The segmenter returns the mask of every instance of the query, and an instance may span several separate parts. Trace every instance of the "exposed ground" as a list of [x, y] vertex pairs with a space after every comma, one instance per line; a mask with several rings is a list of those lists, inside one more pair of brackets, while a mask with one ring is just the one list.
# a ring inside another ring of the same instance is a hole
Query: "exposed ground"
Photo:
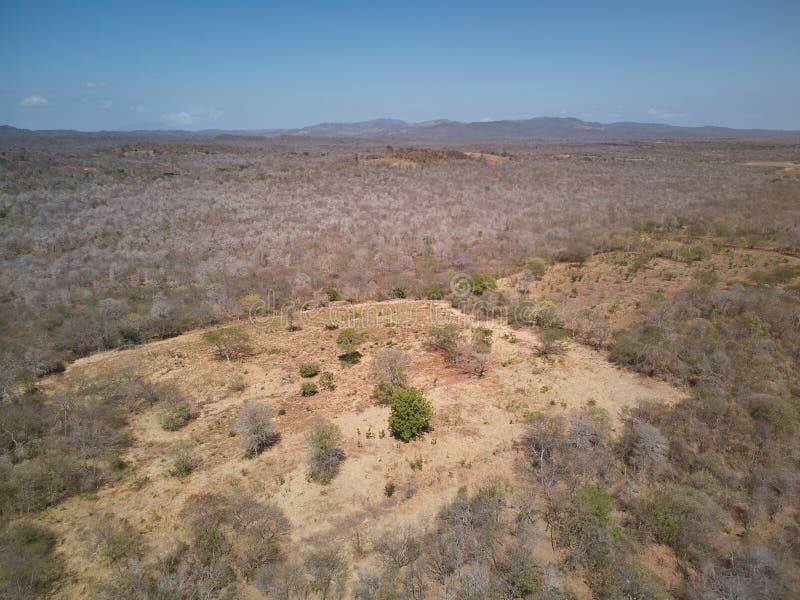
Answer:
[[549, 267], [541, 279], [525, 285], [523, 277], [519, 274], [499, 280], [500, 289], [512, 292], [525, 290], [534, 298], [544, 297], [554, 301], [566, 319], [575, 318], [588, 312], [605, 318], [613, 330], [625, 328], [641, 318], [656, 305], [666, 299], [671, 299], [691, 282], [712, 281], [724, 286], [740, 284], [749, 285], [783, 286], [797, 289], [800, 284], [800, 258], [776, 250], [729, 247], [706, 240], [688, 240], [681, 242], [666, 240], [652, 240], [643, 242], [650, 249], [644, 252], [619, 250], [592, 256], [584, 263], [558, 263]]
[[[559, 412], [596, 402], [616, 421], [620, 409], [648, 399], [671, 403], [684, 396], [678, 388], [625, 371], [609, 363], [603, 354], [571, 342], [568, 352], [553, 360], [535, 358], [536, 334], [528, 330], [512, 330], [500, 323], [487, 324], [494, 330], [493, 367], [483, 378], [463, 375], [444, 365], [440, 357], [421, 348], [422, 334], [430, 323], [431, 306], [440, 317], [460, 318], [466, 327], [474, 323], [441, 303], [399, 301], [356, 306], [333, 317], [345, 323], [344, 315], [369, 321], [362, 363], [343, 367], [337, 359], [336, 332], [323, 329], [331, 314], [325, 309], [305, 312], [301, 331], [249, 327], [259, 353], [248, 359], [229, 363], [213, 359], [199, 331], [129, 350], [105, 352], [73, 363], [64, 375], [48, 380], [48, 387], [58, 387], [71, 380], [93, 378], [122, 371], [132, 367], [154, 380], [173, 381], [199, 402], [201, 416], [180, 432], [162, 431], [153, 409], [135, 417], [130, 431], [136, 441], [124, 457], [133, 467], [125, 479], [90, 496], [74, 497], [43, 513], [41, 520], [53, 527], [62, 539], [59, 549], [72, 576], [58, 589], [57, 597], [72, 598], [90, 594], [93, 582], [105, 575], [86, 543], [98, 515], [112, 514], [127, 518], [154, 548], [164, 548], [176, 535], [178, 516], [188, 496], [201, 492], [245, 489], [259, 498], [273, 498], [292, 521], [292, 539], [297, 550], [323, 543], [341, 544], [354, 553], [354, 541], [360, 535], [366, 550], [382, 531], [430, 522], [440, 506], [452, 499], [460, 486], [472, 487], [498, 476], [512, 482], [515, 477], [515, 443], [522, 433], [526, 415], [534, 411]], [[412, 383], [424, 391], [437, 410], [433, 430], [421, 439], [404, 445], [387, 434], [388, 408], [372, 401], [368, 371], [372, 353], [388, 344], [409, 350], [414, 358]], [[321, 415], [332, 419], [345, 433], [347, 458], [339, 475], [327, 487], [308, 481], [304, 436], [311, 418]], [[282, 437], [276, 446], [254, 459], [245, 459], [236, 439], [228, 434], [244, 399], [256, 399], [286, 413], [275, 418]], [[337, 388], [308, 398], [300, 397], [298, 365], [309, 360], [334, 373]], [[189, 439], [203, 462], [199, 470], [183, 480], [167, 474], [175, 446]], [[537, 549], [542, 560], [554, 560], [543, 529]], [[242, 375], [247, 385], [243, 392], [230, 391], [227, 384], [233, 375]], [[394, 482], [398, 491], [389, 499], [383, 491], [387, 482]], [[423, 470], [411, 470], [409, 463], [419, 457], [423, 459]], [[576, 579], [569, 586], [581, 593], [580, 581]]]

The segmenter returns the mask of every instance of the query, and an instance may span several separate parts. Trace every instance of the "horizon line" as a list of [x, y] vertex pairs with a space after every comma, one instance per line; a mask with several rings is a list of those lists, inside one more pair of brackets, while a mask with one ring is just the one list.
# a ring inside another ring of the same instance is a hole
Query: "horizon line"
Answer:
[[735, 127], [711, 124], [697, 125], [679, 125], [669, 122], [635, 121], [630, 120], [605, 122], [587, 120], [571, 116], [559, 116], [541, 115], [536, 117], [465, 121], [452, 120], [445, 117], [414, 121], [391, 117], [377, 117], [356, 121], [322, 121], [298, 127], [269, 127], [223, 128], [208, 127], [201, 129], [137, 128], [94, 129], [60, 128], [51, 128], [33, 129], [17, 126], [10, 123], [0, 123], [0, 127], [15, 129], [24, 132], [36, 133], [57, 132], [89, 134], [116, 133], [124, 134], [141, 133], [175, 133], [198, 134], [215, 132], [220, 133], [271, 133], [278, 134], [296, 132], [327, 126], [353, 126], [383, 121], [394, 122], [413, 127], [424, 126], [429, 124], [433, 127], [440, 125], [489, 125], [499, 123], [522, 123], [540, 120], [572, 121], [603, 126], [634, 125], [653, 127], [663, 127], [686, 130], [718, 129], [747, 132], [767, 132], [800, 134], [800, 129], [789, 129], [746, 127]]

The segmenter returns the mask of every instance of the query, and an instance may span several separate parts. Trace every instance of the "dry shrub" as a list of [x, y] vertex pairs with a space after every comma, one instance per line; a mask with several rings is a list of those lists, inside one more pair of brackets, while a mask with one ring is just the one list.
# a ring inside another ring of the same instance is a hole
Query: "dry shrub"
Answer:
[[273, 423], [271, 411], [266, 404], [248, 400], [244, 404], [237, 418], [235, 430], [240, 437], [239, 444], [248, 456], [254, 456], [278, 442], [280, 436]]
[[219, 359], [223, 359], [229, 361], [251, 355], [253, 351], [249, 334], [240, 327], [228, 327], [209, 331], [203, 334], [203, 340], [210, 344], [214, 347], [214, 355]]
[[119, 563], [133, 557], [138, 557], [142, 555], [145, 549], [143, 541], [140, 534], [130, 523], [127, 519], [107, 516], [98, 520], [94, 525], [94, 544], [95, 552], [101, 556], [112, 565]]
[[371, 366], [372, 377], [375, 382], [374, 395], [380, 402], [387, 403], [395, 389], [408, 386], [408, 373], [411, 363], [409, 355], [400, 349], [392, 348], [384, 348], [377, 352]]

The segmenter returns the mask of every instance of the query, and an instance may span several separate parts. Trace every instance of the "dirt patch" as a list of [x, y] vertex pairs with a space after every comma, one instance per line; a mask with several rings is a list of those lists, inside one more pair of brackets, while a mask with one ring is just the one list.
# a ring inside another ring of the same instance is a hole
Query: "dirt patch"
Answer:
[[764, 167], [780, 169], [785, 172], [793, 174], [800, 174], [800, 163], [796, 163], [789, 161], [752, 161], [750, 162], [738, 163], [742, 166]]
[[385, 165], [396, 168], [411, 169], [417, 168], [417, 163], [411, 160], [399, 158], [385, 157], [381, 157], [379, 158], [370, 158], [365, 160], [364, 163], [375, 165]]
[[494, 164], [504, 162], [510, 160], [510, 157], [496, 154], [476, 152], [466, 152], [465, 154], [471, 158], [476, 159], [483, 160], [491, 164]]

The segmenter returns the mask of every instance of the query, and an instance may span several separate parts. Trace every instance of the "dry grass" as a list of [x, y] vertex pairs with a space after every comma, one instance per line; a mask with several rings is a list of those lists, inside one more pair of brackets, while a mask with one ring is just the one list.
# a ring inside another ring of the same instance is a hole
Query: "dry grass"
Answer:
[[[201, 415], [178, 433], [165, 432], [158, 424], [155, 410], [134, 417], [130, 431], [136, 441], [124, 457], [133, 467], [127, 479], [90, 497], [74, 497], [40, 515], [64, 539], [58, 550], [77, 576], [58, 591], [58, 597], [79, 597], [90, 593], [93, 580], [105, 577], [91, 557], [84, 542], [99, 513], [127, 518], [151, 548], [164, 548], [175, 536], [179, 512], [191, 494], [237, 490], [251, 492], [257, 499], [273, 499], [291, 520], [294, 551], [324, 542], [348, 546], [356, 529], [367, 540], [375, 540], [381, 531], [429, 519], [462, 485], [473, 486], [496, 476], [514, 480], [515, 442], [522, 433], [526, 415], [534, 411], [561, 412], [593, 402], [609, 411], [615, 423], [620, 409], [646, 399], [674, 402], [683, 396], [679, 390], [614, 367], [601, 354], [574, 344], [553, 363], [533, 358], [537, 341], [534, 332], [517, 331], [515, 344], [503, 338], [510, 328], [502, 324], [490, 324], [496, 341], [491, 352], [496, 366], [480, 379], [463, 375], [445, 366], [437, 355], [424, 351], [421, 344], [426, 324], [418, 317], [429, 310], [426, 302], [401, 301], [353, 306], [355, 312], [374, 315], [361, 364], [343, 367], [337, 359], [336, 332], [324, 330], [325, 311], [305, 312], [301, 331], [250, 329], [257, 355], [228, 363], [215, 360], [200, 331], [126, 351], [101, 353], [74, 363], [62, 377], [49, 379], [45, 385], [53, 390], [71, 380], [97, 377], [133, 365], [151, 379], [171, 382], [194, 396]], [[388, 408], [373, 404], [369, 371], [371, 357], [389, 342], [410, 352], [414, 363], [412, 384], [424, 391], [436, 410], [433, 430], [419, 440], [404, 445], [388, 435]], [[307, 480], [305, 433], [314, 417], [330, 418], [344, 433], [346, 458], [337, 477], [325, 488]], [[246, 459], [231, 432], [243, 398], [266, 402], [276, 415], [275, 423], [282, 436], [278, 444], [254, 459]], [[298, 365], [309, 360], [335, 375], [337, 388], [308, 398], [300, 397]], [[193, 444], [193, 453], [203, 460], [200, 469], [183, 480], [168, 476], [170, 451], [181, 441]], [[236, 374], [245, 380], [247, 393], [232, 393], [226, 382]], [[398, 489], [390, 499], [383, 490], [390, 480]], [[421, 457], [423, 469], [410, 470], [409, 463]], [[546, 558], [550, 548], [545, 542], [537, 552]], [[436, 305], [442, 313], [451, 313], [444, 304]], [[268, 352], [270, 348], [284, 348], [280, 353]]]

